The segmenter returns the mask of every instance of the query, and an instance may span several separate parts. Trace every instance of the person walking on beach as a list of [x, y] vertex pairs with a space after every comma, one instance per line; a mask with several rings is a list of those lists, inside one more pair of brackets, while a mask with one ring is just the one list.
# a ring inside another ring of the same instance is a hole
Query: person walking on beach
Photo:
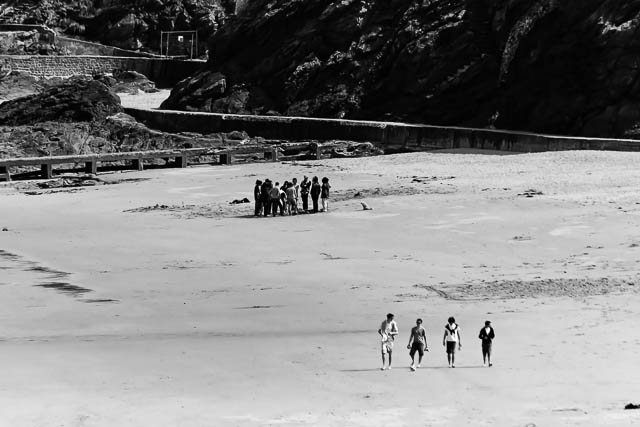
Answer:
[[276, 182], [275, 184], [269, 191], [271, 210], [272, 216], [276, 217], [280, 201], [280, 195], [279, 182]]
[[318, 200], [321, 193], [321, 187], [317, 176], [312, 177], [312, 181], [310, 193], [312, 199], [313, 207], [313, 213], [317, 213], [319, 208], [318, 204]]
[[263, 213], [265, 217], [269, 215], [271, 211], [271, 206], [270, 191], [272, 188], [272, 184], [269, 179], [265, 179], [264, 183], [262, 184], [261, 191], [261, 200], [263, 209]]
[[300, 185], [300, 192], [302, 200], [302, 208], [305, 213], [309, 212], [308, 211], [308, 201], [309, 191], [311, 186], [311, 182], [309, 181], [307, 176], [305, 175]]
[[[381, 370], [391, 369], [393, 345], [395, 336], [398, 334], [398, 327], [394, 319], [394, 315], [390, 312], [387, 316], [386, 320], [383, 321], [378, 332], [381, 337], [381, 343], [382, 365]], [[388, 367], [385, 368], [385, 357], [388, 353]]]
[[322, 207], [321, 212], [328, 212], [329, 202], [328, 204], [329, 196], [329, 191], [331, 187], [329, 183], [329, 179], [327, 177], [323, 177], [322, 180], [321, 195]]
[[261, 180], [256, 180], [255, 186], [254, 189], [254, 198], [255, 204], [254, 215], [257, 217], [261, 215], [262, 211], [262, 205], [261, 188], [262, 184], [263, 184]]
[[[414, 371], [421, 366], [422, 359], [425, 351], [429, 351], [428, 348], [425, 329], [422, 326], [422, 319], [418, 318], [416, 321], [416, 326], [411, 329], [411, 331], [408, 346], [407, 344], [407, 349], [410, 349], [411, 364], [410, 368]], [[416, 351], [419, 355], [419, 359], [416, 367], [414, 359]]]
[[495, 337], [495, 333], [491, 325], [491, 322], [487, 320], [484, 327], [480, 331], [479, 335], [479, 339], [481, 339], [482, 343], [483, 365], [491, 367], [492, 365], [491, 359], [492, 347], [492, 341]]
[[447, 326], [445, 324], [445, 330], [443, 338], [443, 346], [446, 346], [446, 349], [449, 366], [451, 368], [455, 368], [455, 358], [456, 348], [461, 351], [461, 341], [460, 330], [459, 325], [456, 324], [454, 317], [449, 317]]

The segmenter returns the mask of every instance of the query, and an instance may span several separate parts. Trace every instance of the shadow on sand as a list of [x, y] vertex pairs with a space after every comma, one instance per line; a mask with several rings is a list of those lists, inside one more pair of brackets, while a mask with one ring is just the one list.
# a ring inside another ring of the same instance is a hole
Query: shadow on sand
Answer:
[[[417, 369], [417, 371], [423, 370], [446, 369], [487, 369], [487, 367], [480, 365], [475, 366], [457, 366], [454, 368], [450, 368], [447, 366], [423, 366]], [[381, 368], [368, 368], [366, 369], [345, 369], [339, 371], [341, 372], [372, 372], [381, 371]], [[405, 371], [412, 372], [408, 366], [400, 366], [396, 367], [393, 367], [392, 371]]]

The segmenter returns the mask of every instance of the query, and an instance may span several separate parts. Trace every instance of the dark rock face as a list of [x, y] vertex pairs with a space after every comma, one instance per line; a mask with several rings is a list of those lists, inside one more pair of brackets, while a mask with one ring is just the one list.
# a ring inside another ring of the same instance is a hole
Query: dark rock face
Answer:
[[211, 39], [208, 70], [180, 83], [162, 108], [225, 112], [260, 113], [274, 112], [291, 115], [402, 120], [444, 125], [492, 126], [541, 132], [597, 136], [633, 136], [640, 133], [640, 64], [637, 33], [640, 28], [640, 3], [632, 0], [325, 0], [257, 0], [250, 3], [244, 13], [224, 27]]
[[[188, 93], [191, 99], [196, 105], [201, 106], [205, 105], [214, 99], [223, 96], [226, 90], [226, 77], [220, 73], [214, 72], [209, 72], [205, 71], [197, 74], [191, 78], [180, 81], [176, 87], [176, 91], [173, 91], [169, 99], [171, 103], [180, 101], [180, 94]], [[211, 112], [211, 106], [205, 108]]]
[[[228, 14], [233, 12], [235, 3], [229, 0], [46, 0], [8, 0], [0, 3], [0, 16], [4, 21], [16, 23], [44, 24], [70, 35], [77, 35], [95, 41], [125, 49], [139, 49], [149, 51], [159, 51], [160, 31], [197, 30], [203, 45], [199, 54], [203, 54], [206, 46], [204, 42], [225, 22]], [[181, 46], [174, 41], [170, 53], [177, 56], [185, 53], [188, 45]]]
[[123, 111], [119, 97], [110, 91], [106, 85], [96, 80], [86, 80], [74, 78], [63, 82], [58, 85], [47, 88], [40, 93], [16, 99], [0, 104], [0, 125], [6, 126], [32, 125], [37, 123], [49, 121], [70, 122], [88, 122], [102, 120], [109, 116]]

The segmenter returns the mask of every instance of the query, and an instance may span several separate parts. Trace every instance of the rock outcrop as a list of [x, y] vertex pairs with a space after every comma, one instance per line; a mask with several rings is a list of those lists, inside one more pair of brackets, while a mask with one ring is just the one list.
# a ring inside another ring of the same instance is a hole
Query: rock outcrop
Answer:
[[35, 30], [29, 31], [7, 31], [0, 32], [0, 55], [34, 55], [55, 53], [56, 48], [50, 39], [41, 37], [41, 34]]
[[10, 100], [34, 94], [39, 92], [43, 86], [36, 77], [24, 72], [18, 72], [0, 67], [0, 103]]
[[257, 0], [249, 4], [243, 14], [225, 25], [210, 41], [211, 58], [207, 70], [181, 83], [162, 107], [169, 109], [414, 121], [442, 125], [465, 125], [591, 136], [634, 136], [640, 122], [640, 62], [638, 56], [640, 21], [640, 3], [630, 0], [302, 0]]
[[117, 93], [123, 93], [136, 94], [140, 91], [147, 93], [151, 93], [158, 92], [154, 82], [151, 81], [144, 75], [135, 71], [114, 71], [112, 76], [102, 76], [101, 81], [111, 88], [111, 90]]
[[119, 97], [112, 92], [105, 84], [96, 80], [89, 80], [77, 78], [62, 81], [59, 85], [52, 86], [39, 93], [8, 101], [0, 104], [0, 125], [7, 126], [32, 125], [37, 123], [49, 121], [70, 122], [89, 122], [103, 120], [109, 116], [123, 111]]

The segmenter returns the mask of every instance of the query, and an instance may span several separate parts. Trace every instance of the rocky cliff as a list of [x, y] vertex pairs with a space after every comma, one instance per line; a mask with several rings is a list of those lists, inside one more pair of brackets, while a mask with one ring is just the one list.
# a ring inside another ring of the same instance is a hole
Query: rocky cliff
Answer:
[[208, 111], [401, 120], [447, 125], [491, 126], [532, 131], [595, 136], [633, 136], [640, 119], [640, 58], [639, 54], [640, 2], [625, 0], [256, 0], [214, 36], [208, 45], [212, 56], [207, 70], [181, 83], [164, 104], [164, 108]]
[[[235, 5], [234, 0], [38, 0], [9, 0], [0, 2], [0, 22], [39, 24], [47, 25], [69, 35], [80, 36], [86, 39], [126, 49], [139, 49], [149, 51], [159, 51], [160, 31], [197, 30], [201, 40], [205, 41], [224, 23], [228, 15], [233, 12]], [[181, 54], [180, 45], [172, 46], [172, 54]], [[202, 55], [206, 47], [203, 42]]]

